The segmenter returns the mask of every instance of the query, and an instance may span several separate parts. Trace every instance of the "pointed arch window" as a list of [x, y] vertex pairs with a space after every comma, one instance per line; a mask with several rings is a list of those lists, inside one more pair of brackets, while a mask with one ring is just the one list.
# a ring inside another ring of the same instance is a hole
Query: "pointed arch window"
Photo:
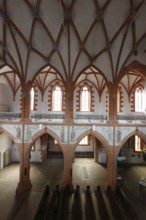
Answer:
[[79, 145], [89, 145], [89, 138], [90, 137], [86, 136], [83, 138], [82, 139], [79, 143]]
[[83, 86], [85, 87], [82, 87], [80, 95], [80, 111], [90, 111], [91, 109], [91, 92], [88, 86]]
[[52, 99], [52, 111], [62, 111], [62, 88], [60, 86], [56, 86], [53, 88]]
[[135, 112], [139, 112], [142, 111], [143, 107], [143, 88], [140, 86], [136, 88], [135, 91]]
[[135, 151], [137, 152], [141, 152], [142, 150], [142, 144], [141, 139], [137, 136], [135, 134]]
[[30, 100], [31, 104], [31, 111], [35, 110], [34, 109], [34, 100], [35, 94], [33, 86], [31, 89], [31, 102]]

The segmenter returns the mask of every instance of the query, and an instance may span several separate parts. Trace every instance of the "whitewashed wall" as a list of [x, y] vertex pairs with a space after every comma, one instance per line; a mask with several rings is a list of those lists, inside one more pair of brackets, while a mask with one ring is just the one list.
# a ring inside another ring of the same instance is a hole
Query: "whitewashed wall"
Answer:
[[126, 114], [130, 114], [131, 110], [131, 103], [129, 102], [129, 98], [126, 91], [124, 87], [122, 87], [123, 97], [124, 97], [123, 100], [123, 112], [121, 113]]
[[0, 169], [3, 169], [4, 165], [4, 154], [7, 150], [11, 149], [12, 142], [10, 138], [4, 133], [3, 132], [0, 136], [0, 150], [1, 154], [0, 155], [1, 156], [0, 163]]
[[40, 152], [41, 154], [40, 147], [41, 147], [40, 138], [36, 140], [35, 145], [35, 150], [33, 151], [31, 151], [30, 160], [30, 162], [41, 162], [41, 160], [40, 155], [41, 157]]

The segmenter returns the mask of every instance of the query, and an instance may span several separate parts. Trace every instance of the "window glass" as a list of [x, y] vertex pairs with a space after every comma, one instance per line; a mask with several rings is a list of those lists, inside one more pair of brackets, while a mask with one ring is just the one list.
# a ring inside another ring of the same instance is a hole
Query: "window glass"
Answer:
[[90, 111], [90, 109], [91, 97], [90, 92], [88, 87], [83, 87], [81, 93], [81, 109], [79, 110], [84, 111]]
[[141, 87], [137, 87], [135, 90], [135, 110], [136, 112], [141, 111], [142, 111], [142, 107], [143, 97], [143, 89]]
[[34, 88], [32, 88], [31, 91], [31, 109], [33, 112], [34, 108]]
[[52, 101], [53, 106], [52, 110], [55, 111], [62, 111], [62, 91], [60, 87], [59, 86], [55, 86], [53, 90]]
[[88, 136], [85, 136], [79, 143], [79, 145], [88, 145], [89, 144], [88, 141], [89, 143], [88, 139], [89, 141]]
[[141, 139], [137, 136], [135, 134], [135, 151], [139, 151], [138, 152], [142, 151], [141, 146]]

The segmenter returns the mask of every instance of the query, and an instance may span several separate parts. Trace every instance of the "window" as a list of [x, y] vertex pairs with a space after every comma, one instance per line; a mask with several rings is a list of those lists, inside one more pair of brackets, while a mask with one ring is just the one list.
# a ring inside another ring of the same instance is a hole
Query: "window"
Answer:
[[55, 138], [54, 140], [54, 144], [58, 144], [57, 140]]
[[141, 144], [142, 146], [141, 140], [138, 136], [135, 135], [135, 151], [137, 152], [141, 152], [142, 151]]
[[84, 86], [81, 91], [81, 92], [80, 96], [81, 94], [80, 101], [80, 110], [83, 111], [90, 111], [91, 107], [91, 92], [90, 92], [88, 87], [86, 86]]
[[135, 90], [135, 111], [137, 112], [142, 111], [143, 96], [143, 88], [139, 86], [139, 88], [138, 86]]
[[62, 111], [62, 90], [59, 86], [55, 86], [53, 90], [52, 99], [52, 110], [55, 111]]
[[31, 111], [35, 110], [34, 109], [34, 88], [32, 88], [31, 91]]
[[35, 151], [35, 144], [34, 144], [31, 149], [31, 151]]
[[79, 145], [89, 145], [89, 140], [88, 136], [85, 136], [79, 143]]

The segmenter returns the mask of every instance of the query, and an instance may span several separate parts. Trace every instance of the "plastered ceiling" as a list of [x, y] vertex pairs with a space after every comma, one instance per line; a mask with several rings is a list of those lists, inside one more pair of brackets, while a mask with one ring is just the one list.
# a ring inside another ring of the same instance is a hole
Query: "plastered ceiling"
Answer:
[[[123, 69], [135, 61], [145, 66], [146, 62], [146, 0], [56, 0], [0, 0], [0, 64], [1, 66], [0, 73], [5, 75], [12, 84], [12, 72], [18, 76], [13, 77], [16, 86], [19, 77], [21, 82], [33, 81], [40, 72], [44, 81], [44, 71], [46, 70], [46, 79], [48, 78], [49, 70], [51, 70], [51, 78], [55, 72], [57, 77], [65, 81], [72, 80], [77, 83], [80, 81], [79, 77], [82, 72], [87, 79], [89, 72], [92, 77], [92, 81], [95, 81], [93, 77], [97, 79], [103, 84], [103, 82], [114, 82], [119, 78]], [[131, 73], [132, 77], [137, 77], [137, 75]], [[101, 74], [103, 78], [101, 80]], [[125, 79], [124, 77], [123, 84]]]

